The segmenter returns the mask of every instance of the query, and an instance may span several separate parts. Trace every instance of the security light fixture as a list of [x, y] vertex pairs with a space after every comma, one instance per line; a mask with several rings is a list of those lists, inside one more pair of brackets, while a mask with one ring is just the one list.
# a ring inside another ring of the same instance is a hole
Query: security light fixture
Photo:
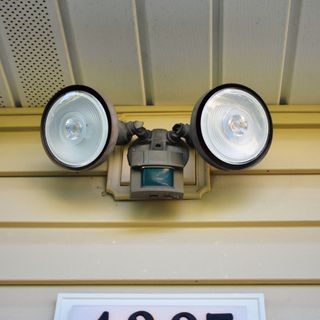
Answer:
[[112, 105], [103, 98], [94, 90], [85, 86], [76, 85], [64, 88], [53, 96], [48, 103], [43, 113], [41, 124], [41, 137], [44, 148], [50, 158], [59, 165], [68, 169], [77, 170], [84, 170], [93, 168], [102, 163], [113, 150], [118, 137], [118, 122], [116, 114]]
[[[189, 148], [194, 148], [206, 162], [215, 167], [226, 170], [237, 170], [253, 166], [265, 156], [271, 144], [272, 138], [272, 121], [266, 105], [260, 96], [250, 89], [242, 85], [236, 84], [225, 84], [210, 91], [200, 98], [193, 110], [190, 125], [179, 123], [173, 126], [172, 130], [158, 129], [149, 130], [143, 127], [143, 122], [139, 121], [126, 122], [118, 121], [113, 105], [94, 90], [86, 86], [78, 85], [66, 87], [54, 95], [48, 103], [44, 111], [41, 123], [41, 137], [44, 148], [50, 158], [58, 165], [73, 170], [84, 170], [91, 169], [105, 161], [116, 145], [125, 145], [130, 143], [128, 151], [128, 161], [131, 168], [130, 179], [131, 199], [182, 199], [184, 194], [183, 170], [189, 158]], [[138, 138], [132, 142], [133, 135]]]
[[271, 117], [266, 105], [260, 96], [252, 90], [242, 85], [236, 84], [227, 84], [218, 87], [210, 91], [203, 96], [194, 107], [191, 119], [191, 124], [192, 140], [196, 149], [203, 158], [211, 165], [220, 169], [235, 170], [247, 168], [259, 162], [266, 154], [271, 144], [272, 138], [272, 122]]

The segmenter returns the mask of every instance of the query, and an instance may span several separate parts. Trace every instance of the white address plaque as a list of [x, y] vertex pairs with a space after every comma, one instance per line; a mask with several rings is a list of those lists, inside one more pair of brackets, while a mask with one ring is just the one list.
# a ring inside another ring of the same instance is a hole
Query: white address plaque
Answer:
[[54, 320], [181, 320], [265, 320], [264, 298], [262, 294], [75, 294], [59, 294], [58, 296]]

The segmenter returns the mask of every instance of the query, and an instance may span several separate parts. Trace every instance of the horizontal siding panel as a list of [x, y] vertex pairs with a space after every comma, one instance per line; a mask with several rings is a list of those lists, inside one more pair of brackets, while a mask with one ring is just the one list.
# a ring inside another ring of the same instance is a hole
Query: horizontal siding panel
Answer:
[[307, 281], [320, 282], [319, 274], [320, 262], [318, 256], [320, 248], [320, 228], [233, 228], [214, 229], [210, 228], [170, 229], [160, 228], [145, 229], [137, 228], [119, 229], [115, 228], [109, 229], [24, 229], [4, 228], [0, 234], [0, 255], [2, 259], [0, 269], [0, 281], [53, 281], [103, 281], [117, 281], [122, 282], [140, 280], [192, 281], [207, 282], [222, 281], [231, 284], [233, 280], [252, 281]]
[[[46, 175], [79, 175], [79, 173], [64, 169], [51, 162], [43, 149], [39, 132], [36, 131], [32, 132], [0, 132], [0, 147], [1, 151], [0, 170], [0, 175], [26, 176], [39, 175], [41, 176]], [[104, 163], [90, 172], [81, 172], [80, 175], [104, 175], [107, 171], [107, 164]]]
[[[306, 129], [297, 128], [299, 129], [275, 129], [273, 142], [270, 150], [266, 157], [261, 163], [249, 170], [250, 173], [310, 173], [320, 173], [320, 128]], [[35, 131], [26, 132], [22, 131], [16, 131], [10, 132], [8, 131], [0, 132], [0, 147], [1, 151], [0, 172], [0, 176], [36, 176], [75, 175], [79, 174], [63, 169], [53, 164], [47, 156], [42, 146], [39, 132]], [[89, 172], [81, 173], [80, 174], [95, 175], [105, 175], [107, 168], [107, 164], [103, 163], [100, 167]], [[148, 128], [155, 127], [159, 124], [159, 117], [154, 116], [150, 118], [145, 117], [145, 123]], [[169, 122], [176, 123], [172, 115], [161, 116], [162, 126], [170, 127]], [[176, 117], [177, 122], [183, 120], [182, 117]], [[164, 125], [164, 118], [167, 118], [168, 122]], [[128, 116], [127, 120], [132, 120]], [[249, 172], [247, 171], [241, 173]]]
[[256, 172], [262, 171], [267, 172], [289, 173], [293, 174], [301, 172], [318, 173], [320, 172], [320, 129], [275, 129], [273, 133], [273, 141], [271, 147], [266, 156], [260, 164], [247, 171]]
[[309, 319], [317, 319], [320, 312], [319, 300], [320, 290], [320, 286], [218, 286], [136, 286], [103, 286], [22, 286], [7, 287], [5, 286], [0, 288], [0, 314], [2, 319], [19, 320], [31, 319], [36, 320], [52, 320], [53, 318], [56, 299], [58, 293], [125, 293], [129, 292], [136, 293], [232, 293], [264, 293], [266, 306], [266, 319], [279, 320], [288, 319], [292, 320]]
[[[137, 119], [146, 121], [145, 124], [151, 127], [155, 125], [149, 121], [153, 118], [156, 125], [170, 129], [176, 122], [190, 122], [192, 107], [190, 106], [180, 106], [165, 107], [165, 106], [149, 108], [149, 107], [138, 106], [133, 108], [137, 111], [129, 113], [128, 107], [118, 107], [117, 109], [128, 111], [126, 112], [118, 112], [119, 119], [128, 120]], [[320, 106], [310, 106], [309, 108], [306, 106], [284, 107], [280, 107], [270, 106], [274, 126], [277, 128], [290, 127], [301, 127], [307, 128], [320, 127]], [[5, 112], [0, 115], [0, 131], [37, 131], [40, 129], [41, 113], [37, 114], [27, 113], [25, 109], [19, 114], [7, 112], [16, 110], [18, 109], [10, 109], [0, 110]], [[160, 122], [158, 116], [162, 116]], [[291, 109], [293, 108], [297, 111], [295, 112]]]
[[105, 196], [105, 179], [101, 177], [12, 178], [0, 178], [0, 227], [10, 226], [51, 227], [57, 226], [72, 227], [131, 227], [136, 226], [188, 227], [197, 226], [202, 227], [211, 226], [215, 227], [232, 226], [246, 227], [255, 226], [267, 227], [272, 226], [311, 226], [320, 224], [320, 204], [319, 200], [320, 188], [320, 175], [289, 175], [253, 176], [249, 175], [232, 176], [212, 176], [212, 191], [200, 200], [176, 201], [114, 201], [111, 196]]
[[[270, 150], [266, 158], [257, 166], [241, 173], [259, 174], [264, 173], [320, 173], [320, 153], [318, 148], [320, 141], [320, 114], [317, 110], [318, 106], [301, 106], [297, 107], [289, 106], [281, 108], [271, 105], [272, 116], [274, 124], [274, 139]], [[0, 111], [0, 145], [1, 151], [0, 176], [45, 176], [68, 175], [79, 175], [79, 174], [62, 169], [52, 163], [45, 154], [41, 144], [39, 129], [41, 117], [41, 111], [23, 109], [19, 111], [12, 108]], [[155, 107], [151, 108], [141, 106], [134, 109], [137, 111], [130, 111], [130, 107], [117, 107], [119, 119], [126, 121], [143, 120], [147, 128], [161, 128], [171, 129], [174, 124], [182, 122], [189, 123], [192, 106]], [[105, 162], [102, 166], [89, 172], [81, 173], [81, 175], [105, 175], [108, 166]], [[305, 156], [305, 150], [308, 150], [308, 157]], [[222, 173], [216, 170], [215, 173]]]

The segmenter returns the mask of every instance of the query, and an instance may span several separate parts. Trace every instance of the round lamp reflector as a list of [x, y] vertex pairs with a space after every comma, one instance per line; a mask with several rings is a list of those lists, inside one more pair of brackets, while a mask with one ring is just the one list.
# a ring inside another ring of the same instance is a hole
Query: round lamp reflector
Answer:
[[107, 152], [114, 148], [115, 142], [115, 131], [118, 127], [113, 123], [115, 114], [112, 105], [106, 103], [104, 99], [95, 91], [85, 86], [70, 86], [60, 91], [51, 99], [47, 105], [43, 115], [41, 129], [43, 145], [50, 158], [60, 165], [72, 169], [78, 170], [91, 168], [99, 164], [104, 160]]
[[205, 159], [209, 164], [222, 169], [239, 169], [246, 168], [255, 164], [263, 158], [270, 146], [272, 138], [272, 124], [270, 115], [266, 105], [260, 96], [259, 96], [252, 90], [244, 86], [236, 84], [226, 84], [218, 87], [212, 90], [203, 97], [198, 103], [194, 109], [191, 121], [192, 136], [196, 149]]

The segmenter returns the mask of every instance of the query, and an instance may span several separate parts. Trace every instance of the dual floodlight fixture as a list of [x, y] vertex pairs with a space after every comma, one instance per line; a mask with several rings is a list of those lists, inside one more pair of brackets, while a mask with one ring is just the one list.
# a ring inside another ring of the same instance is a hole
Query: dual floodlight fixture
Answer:
[[[102, 163], [113, 151], [116, 145], [125, 145], [130, 143], [128, 154], [128, 161], [131, 168], [130, 181], [132, 199], [179, 199], [183, 197], [183, 170], [189, 158], [189, 148], [194, 148], [208, 164], [223, 170], [237, 170], [250, 167], [262, 160], [271, 145], [272, 137], [272, 123], [270, 114], [266, 105], [259, 95], [247, 87], [237, 84], [224, 84], [213, 89], [201, 97], [194, 107], [189, 124], [178, 123], [173, 126], [172, 130], [158, 129], [149, 130], [143, 127], [142, 121], [125, 122], [119, 121], [112, 104], [93, 89], [82, 85], [75, 85], [67, 87], [56, 93], [49, 101], [43, 113], [41, 124], [41, 137], [44, 149], [50, 158], [57, 164], [65, 168], [78, 171], [91, 169]], [[133, 140], [133, 136], [138, 137]]]

